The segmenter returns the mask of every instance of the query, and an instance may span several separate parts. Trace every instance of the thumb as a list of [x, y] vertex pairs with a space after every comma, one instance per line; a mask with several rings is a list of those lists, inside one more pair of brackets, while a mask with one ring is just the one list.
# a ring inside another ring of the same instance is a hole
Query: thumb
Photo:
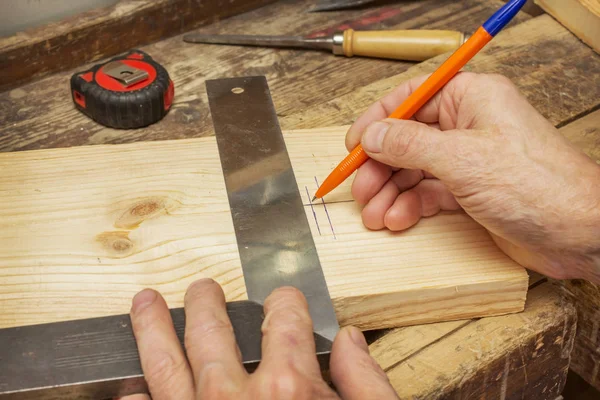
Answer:
[[332, 380], [340, 396], [345, 400], [352, 400], [375, 399], [386, 400], [398, 398], [385, 373], [369, 353], [368, 346], [361, 331], [354, 327], [346, 327], [339, 332], [334, 341], [330, 361], [330, 372]]
[[447, 148], [450, 144], [451, 132], [442, 132], [423, 123], [410, 120], [385, 119], [370, 124], [366, 129], [361, 140], [361, 145], [370, 158], [393, 167], [412, 169], [423, 169], [439, 177], [444, 174], [444, 166], [449, 164], [449, 159], [452, 155]]

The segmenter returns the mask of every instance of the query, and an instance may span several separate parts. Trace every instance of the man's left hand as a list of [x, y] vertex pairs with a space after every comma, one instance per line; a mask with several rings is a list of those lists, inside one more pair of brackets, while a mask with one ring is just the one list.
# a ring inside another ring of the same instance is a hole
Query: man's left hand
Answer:
[[[166, 302], [157, 291], [147, 289], [137, 294], [133, 301], [131, 317], [143, 371], [153, 400], [234, 399], [346, 399], [398, 399], [384, 372], [370, 355], [366, 341], [361, 331], [353, 327], [347, 327], [340, 330], [333, 345], [329, 370], [337, 393], [323, 380], [316, 356], [312, 322], [304, 296], [297, 289], [285, 287], [275, 290], [264, 303], [265, 317], [262, 327], [262, 359], [256, 371], [250, 374], [244, 369], [232, 326], [227, 313], [224, 293], [217, 283], [208, 278], [192, 283], [185, 296], [185, 310], [186, 322], [184, 339], [187, 358], [179, 343]], [[150, 396], [142, 394], [124, 397], [123, 400], [148, 400]]]

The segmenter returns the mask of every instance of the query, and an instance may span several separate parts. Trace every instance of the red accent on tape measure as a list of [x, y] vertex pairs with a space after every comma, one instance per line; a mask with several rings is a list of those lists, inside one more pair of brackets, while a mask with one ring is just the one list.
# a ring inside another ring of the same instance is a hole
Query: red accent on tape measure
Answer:
[[170, 83], [167, 91], [164, 96], [164, 109], [167, 110], [171, 107], [172, 102], [174, 95], [174, 83], [170, 79]]
[[139, 90], [151, 84], [156, 78], [157, 73], [154, 67], [146, 62], [128, 59], [123, 59], [122, 62], [132, 67], [144, 70], [149, 74], [148, 78], [131, 86], [127, 87], [117, 80], [107, 75], [103, 71], [103, 67], [96, 72], [95, 77], [96, 82], [103, 88], [108, 90], [121, 92]]
[[85, 97], [79, 92], [75, 90], [73, 90], [73, 97], [76, 103], [82, 107], [82, 108], [86, 108], [86, 104]]
[[131, 59], [135, 59], [142, 60], [144, 57], [144, 55], [139, 53], [131, 53], [127, 58]]
[[87, 82], [91, 82], [93, 78], [93, 72], [89, 71], [91, 72], [89, 72], [79, 75], [80, 77], [81, 78]]

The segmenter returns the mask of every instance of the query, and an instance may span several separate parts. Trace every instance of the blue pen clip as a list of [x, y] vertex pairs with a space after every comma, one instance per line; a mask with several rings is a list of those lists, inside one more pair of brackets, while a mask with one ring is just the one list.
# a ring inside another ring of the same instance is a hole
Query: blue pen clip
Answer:
[[525, 4], [528, 0], [512, 0], [506, 4], [502, 7], [487, 20], [482, 26], [491, 36], [495, 36], [499, 32], [506, 26], [521, 9]]

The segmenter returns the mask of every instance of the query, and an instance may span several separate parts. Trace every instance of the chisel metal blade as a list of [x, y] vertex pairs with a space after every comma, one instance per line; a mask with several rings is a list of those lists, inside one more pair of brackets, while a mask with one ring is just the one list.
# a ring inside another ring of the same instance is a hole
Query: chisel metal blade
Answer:
[[226, 35], [220, 35], [194, 33], [185, 35], [184, 34], [183, 41], [191, 43], [218, 44], [233, 45], [259, 46], [272, 47], [297, 48], [318, 49], [331, 50], [333, 45], [333, 40], [331, 37], [313, 38], [306, 38], [299, 36], [280, 36], [258, 35], [238, 35], [234, 34]]
[[316, 6], [309, 10], [309, 12], [334, 11], [353, 8], [373, 3], [377, 0], [320, 0]]

